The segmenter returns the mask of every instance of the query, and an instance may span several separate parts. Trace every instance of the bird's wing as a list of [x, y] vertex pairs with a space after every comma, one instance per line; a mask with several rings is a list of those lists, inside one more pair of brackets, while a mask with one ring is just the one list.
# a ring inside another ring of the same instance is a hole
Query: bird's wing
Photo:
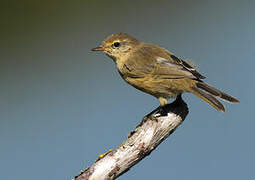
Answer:
[[193, 67], [188, 63], [172, 54], [168, 52], [168, 53], [170, 57], [173, 61], [174, 63], [175, 61], [175, 64], [182, 66], [182, 68], [188, 71], [194, 75], [197, 79], [205, 79], [206, 77], [202, 75], [198, 72], [197, 72], [195, 68]]
[[159, 46], [151, 44], [145, 43], [141, 47], [130, 56], [128, 61], [126, 61], [125, 65], [128, 70], [128, 76], [137, 77], [144, 77], [150, 75], [155, 77], [153, 78], [166, 79], [179, 79], [183, 78], [198, 79], [202, 79], [206, 78], [196, 71], [193, 67], [183, 60], [181, 60], [165, 49]]
[[172, 59], [158, 57], [157, 56], [155, 61], [156, 61], [155, 65], [156, 69], [154, 72], [154, 74], [161, 75], [161, 77], [170, 78], [185, 78], [198, 79], [202, 79], [206, 78], [199, 73], [198, 73], [195, 68], [194, 68], [186, 62], [185, 61], [180, 59], [173, 55], [168, 56]]

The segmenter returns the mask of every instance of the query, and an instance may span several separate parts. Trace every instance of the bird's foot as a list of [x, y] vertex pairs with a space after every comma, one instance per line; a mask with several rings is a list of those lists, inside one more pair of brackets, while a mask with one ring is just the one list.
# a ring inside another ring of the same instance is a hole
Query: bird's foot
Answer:
[[152, 117], [167, 116], [168, 113], [172, 111], [175, 106], [175, 108], [179, 106], [181, 106], [184, 102], [185, 106], [186, 104], [182, 99], [181, 94], [180, 94], [175, 98], [177, 99], [173, 102], [169, 104], [165, 104], [167, 105], [157, 107], [157, 108], [145, 116], [143, 119], [147, 119]]

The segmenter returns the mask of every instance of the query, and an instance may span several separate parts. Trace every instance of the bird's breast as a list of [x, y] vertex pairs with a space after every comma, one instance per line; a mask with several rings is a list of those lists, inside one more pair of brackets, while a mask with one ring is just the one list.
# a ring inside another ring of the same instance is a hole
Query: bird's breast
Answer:
[[124, 59], [116, 61], [116, 64], [117, 68], [121, 75], [121, 76], [125, 77], [123, 76], [129, 76], [133, 71], [133, 67], [131, 67], [128, 62], [128, 61], [123, 58]]

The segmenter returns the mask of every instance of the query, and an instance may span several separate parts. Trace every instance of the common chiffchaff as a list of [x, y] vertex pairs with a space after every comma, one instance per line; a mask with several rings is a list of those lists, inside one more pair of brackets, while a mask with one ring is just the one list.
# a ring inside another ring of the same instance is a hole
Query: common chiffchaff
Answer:
[[177, 57], [167, 50], [157, 45], [149, 43], [142, 42], [124, 33], [117, 33], [109, 36], [103, 41], [99, 47], [91, 49], [94, 51], [103, 51], [110, 57], [113, 59], [122, 78], [129, 84], [142, 91], [150, 94], [158, 99], [161, 106], [167, 105], [167, 99], [179, 95], [184, 92], [189, 92], [199, 97], [219, 111], [224, 112], [226, 111], [222, 103], [217, 100], [222, 99], [230, 103], [239, 103], [239, 100], [209, 85], [202, 81], [205, 77], [199, 73], [189, 64], [183, 60]]

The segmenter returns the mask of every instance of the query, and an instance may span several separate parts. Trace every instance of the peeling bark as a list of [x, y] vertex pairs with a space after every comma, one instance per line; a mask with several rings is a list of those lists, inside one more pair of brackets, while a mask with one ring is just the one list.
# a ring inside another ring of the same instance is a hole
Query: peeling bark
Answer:
[[144, 117], [141, 123], [137, 126], [135, 130], [129, 133], [128, 139], [124, 141], [121, 145], [112, 151], [107, 152], [103, 156], [98, 159], [89, 167], [76, 176], [74, 180], [109, 180], [114, 179], [118, 177], [129, 170], [129, 169], [151, 153], [154, 149], [176, 129], [184, 120], [188, 113], [188, 109], [186, 104], [179, 95], [176, 100], [172, 103], [164, 106], [164, 111], [167, 111], [166, 115], [155, 114], [148, 117]]

